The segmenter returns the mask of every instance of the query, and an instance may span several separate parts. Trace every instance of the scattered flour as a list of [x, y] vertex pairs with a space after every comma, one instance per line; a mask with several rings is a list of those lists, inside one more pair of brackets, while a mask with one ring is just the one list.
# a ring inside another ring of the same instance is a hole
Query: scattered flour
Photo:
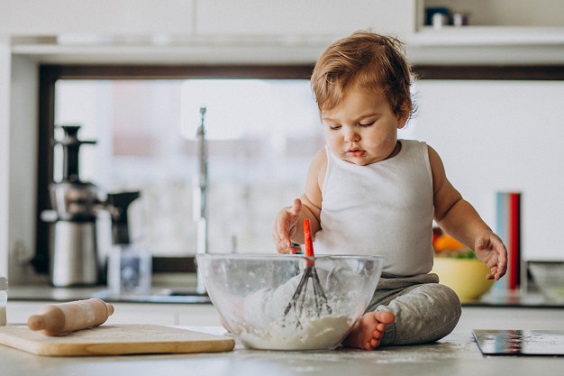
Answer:
[[273, 321], [270, 325], [260, 328], [255, 327], [248, 323], [235, 327], [233, 331], [247, 348], [271, 350], [299, 350], [332, 349], [338, 346], [353, 325], [354, 321], [351, 317], [345, 316], [323, 316], [315, 319], [309, 319], [299, 326], [295, 322], [290, 323], [285, 320], [279, 320]]

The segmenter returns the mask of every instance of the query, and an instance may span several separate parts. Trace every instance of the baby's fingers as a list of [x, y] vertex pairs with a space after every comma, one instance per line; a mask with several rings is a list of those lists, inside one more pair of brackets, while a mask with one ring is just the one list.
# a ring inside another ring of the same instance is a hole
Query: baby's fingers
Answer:
[[292, 242], [291, 238], [296, 234], [297, 227], [301, 210], [302, 204], [300, 199], [295, 199], [292, 205], [281, 210], [276, 218], [272, 234], [276, 249], [278, 253], [296, 253], [300, 250], [299, 246], [295, 246]]
[[275, 222], [272, 233], [272, 237], [274, 241], [276, 249], [278, 253], [293, 253], [293, 246], [291, 238], [295, 232], [295, 227], [290, 224], [287, 214], [281, 214], [276, 222]]
[[293, 247], [291, 242], [287, 225], [282, 225], [279, 221], [274, 227], [272, 235], [275, 245], [276, 251], [279, 253], [292, 253]]

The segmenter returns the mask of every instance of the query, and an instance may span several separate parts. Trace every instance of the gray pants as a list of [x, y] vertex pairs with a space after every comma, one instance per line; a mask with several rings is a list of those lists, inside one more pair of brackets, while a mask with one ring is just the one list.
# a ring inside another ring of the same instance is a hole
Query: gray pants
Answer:
[[384, 273], [366, 311], [389, 311], [395, 315], [395, 323], [387, 325], [381, 345], [409, 345], [427, 343], [436, 341], [451, 333], [456, 326], [461, 314], [461, 305], [458, 297], [454, 291], [446, 286], [438, 284], [438, 276], [432, 273], [410, 277], [399, 277]]

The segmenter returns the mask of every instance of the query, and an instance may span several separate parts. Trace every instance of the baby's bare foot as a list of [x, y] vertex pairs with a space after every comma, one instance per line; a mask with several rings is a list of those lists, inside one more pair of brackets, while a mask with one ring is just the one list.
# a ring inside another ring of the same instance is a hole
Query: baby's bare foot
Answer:
[[395, 318], [394, 314], [390, 312], [368, 312], [356, 322], [348, 336], [347, 336], [343, 342], [344, 346], [370, 350], [372, 350], [379, 346], [385, 330], [386, 325], [394, 322]]

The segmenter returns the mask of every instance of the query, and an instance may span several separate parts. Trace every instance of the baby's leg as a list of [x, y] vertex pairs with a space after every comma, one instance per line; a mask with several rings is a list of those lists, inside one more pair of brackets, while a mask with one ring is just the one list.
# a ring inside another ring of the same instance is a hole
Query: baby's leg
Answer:
[[385, 330], [386, 325], [393, 323], [395, 319], [394, 313], [389, 312], [367, 312], [356, 322], [348, 336], [347, 336], [343, 342], [344, 346], [370, 350], [372, 350], [379, 346]]
[[461, 314], [461, 306], [456, 293], [449, 288], [440, 284], [430, 283], [408, 287], [395, 296], [383, 306], [376, 307], [375, 311], [383, 310], [392, 312], [395, 316], [395, 321], [388, 328], [380, 341], [381, 345], [409, 345], [427, 343], [436, 341], [451, 333], [457, 324]]

